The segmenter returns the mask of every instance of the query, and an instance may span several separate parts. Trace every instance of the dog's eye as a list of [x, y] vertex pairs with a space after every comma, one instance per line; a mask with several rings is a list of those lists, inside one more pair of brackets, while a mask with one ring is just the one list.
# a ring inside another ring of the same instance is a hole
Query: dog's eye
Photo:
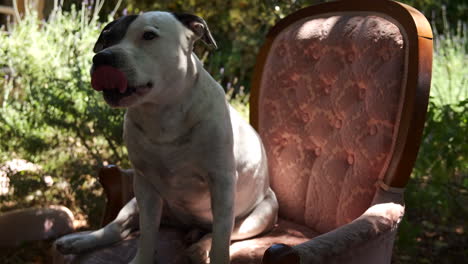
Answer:
[[158, 36], [153, 32], [149, 31], [148, 32], [144, 32], [143, 37], [144, 40], [151, 40], [155, 38], [156, 37]]

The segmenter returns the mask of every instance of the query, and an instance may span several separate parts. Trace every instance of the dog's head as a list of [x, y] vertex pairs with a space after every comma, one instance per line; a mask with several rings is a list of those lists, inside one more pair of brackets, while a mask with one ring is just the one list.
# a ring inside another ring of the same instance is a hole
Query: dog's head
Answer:
[[139, 15], [124, 16], [106, 25], [100, 35], [94, 47], [93, 65], [91, 69], [92, 87], [98, 91], [102, 91], [106, 102], [113, 107], [128, 107], [151, 101], [155, 102], [168, 99], [181, 93], [185, 87], [184, 83], [193, 71], [192, 51], [194, 42], [199, 39], [216, 49], [216, 44], [205, 21], [198, 16], [187, 14], [179, 14], [164, 12], [150, 12]]

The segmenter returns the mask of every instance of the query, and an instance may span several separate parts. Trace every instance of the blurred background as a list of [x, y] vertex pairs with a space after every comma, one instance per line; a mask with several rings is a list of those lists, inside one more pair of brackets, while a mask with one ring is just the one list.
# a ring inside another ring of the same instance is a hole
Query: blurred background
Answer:
[[[214, 78], [222, 84], [231, 103], [248, 119], [248, 104], [250, 83], [257, 53], [267, 32], [278, 20], [300, 8], [325, 1], [287, 0], [283, 1], [265, 0], [186, 0], [125, 0], [121, 1], [85, 0], [36, 0], [24, 1], [0, 0], [0, 213], [20, 208], [58, 204], [66, 206], [74, 212], [78, 227], [85, 229], [99, 227], [105, 201], [102, 189], [95, 178], [97, 168], [109, 164], [117, 164], [125, 168], [130, 167], [122, 140], [123, 111], [107, 107], [99, 94], [90, 89], [89, 71], [94, 43], [103, 26], [118, 16], [152, 10], [165, 10], [197, 14], [206, 20], [219, 46], [219, 50], [211, 51], [201, 44], [196, 47], [196, 52]], [[400, 227], [392, 263], [461, 263], [468, 258], [468, 56], [468, 2], [464, 0], [402, 0], [424, 13], [432, 25], [435, 38], [431, 95], [423, 141], [415, 168], [406, 192], [407, 213]], [[51, 242], [28, 242], [15, 249], [0, 249], [0, 263], [48, 263], [48, 250]]]

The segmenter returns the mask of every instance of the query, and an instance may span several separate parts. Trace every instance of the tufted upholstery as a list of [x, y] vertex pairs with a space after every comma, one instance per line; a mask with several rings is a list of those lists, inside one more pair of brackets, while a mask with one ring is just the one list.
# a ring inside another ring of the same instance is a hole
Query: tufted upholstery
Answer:
[[382, 177], [394, 147], [402, 100], [402, 83], [405, 78], [405, 41], [397, 25], [383, 17], [361, 13], [347, 13], [305, 18], [289, 26], [275, 38], [265, 64], [260, 88], [259, 103], [259, 131], [265, 145], [269, 159], [271, 183], [280, 203], [280, 216], [308, 226], [322, 234], [345, 224], [360, 216], [370, 205], [376, 191], [375, 184]]

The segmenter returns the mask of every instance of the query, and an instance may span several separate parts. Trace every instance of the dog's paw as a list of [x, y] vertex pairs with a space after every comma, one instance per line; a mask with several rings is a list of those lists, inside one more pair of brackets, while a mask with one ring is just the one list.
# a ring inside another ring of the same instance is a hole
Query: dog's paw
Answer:
[[197, 247], [196, 244], [194, 244], [186, 250], [186, 255], [189, 257], [190, 261], [191, 264], [208, 264], [210, 263], [209, 252], [208, 250], [204, 250], [200, 248]]
[[207, 235], [201, 239], [196, 243], [192, 244], [186, 251], [186, 254], [189, 258], [192, 264], [209, 264], [210, 260], [209, 253], [211, 245], [211, 235]]
[[82, 253], [94, 248], [95, 244], [95, 237], [87, 234], [71, 234], [62, 237], [54, 242], [56, 248], [60, 253], [65, 254], [77, 254]]

